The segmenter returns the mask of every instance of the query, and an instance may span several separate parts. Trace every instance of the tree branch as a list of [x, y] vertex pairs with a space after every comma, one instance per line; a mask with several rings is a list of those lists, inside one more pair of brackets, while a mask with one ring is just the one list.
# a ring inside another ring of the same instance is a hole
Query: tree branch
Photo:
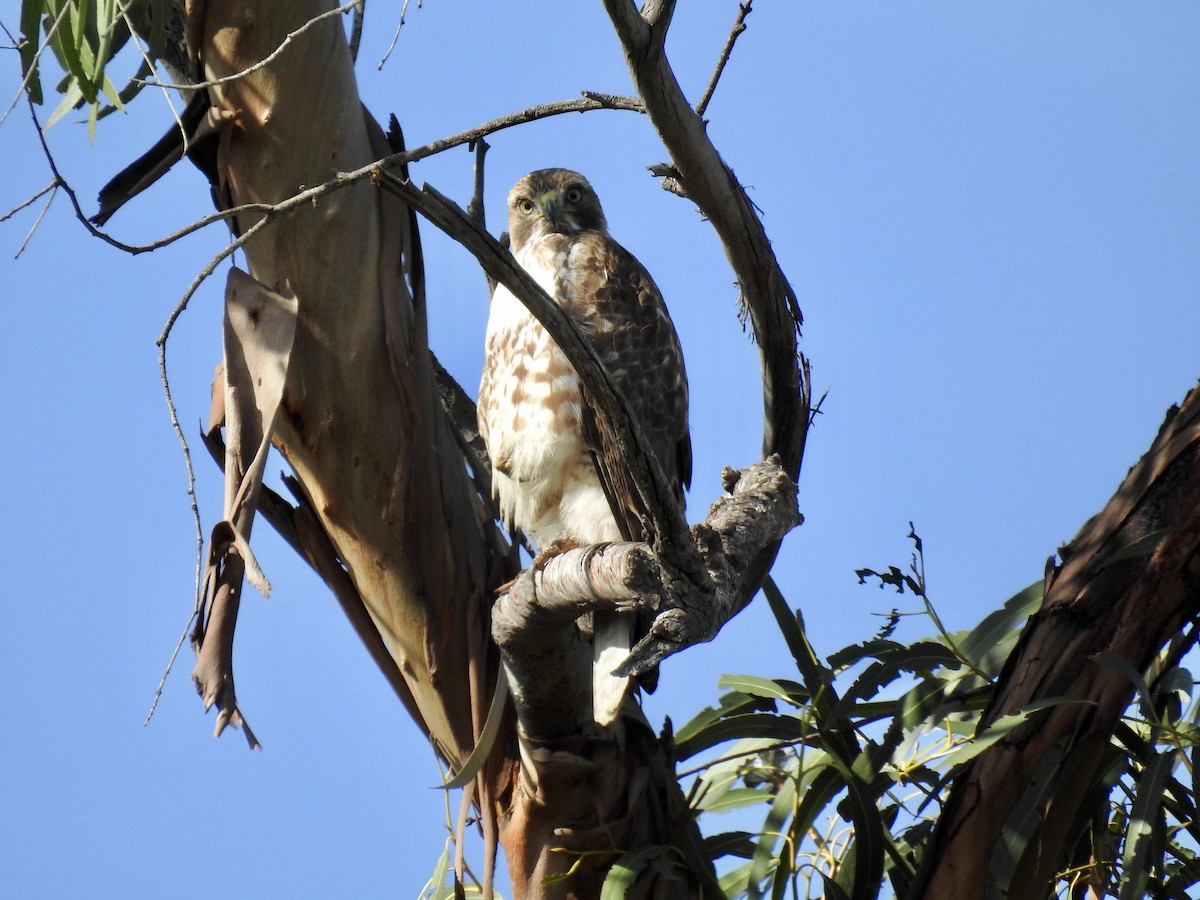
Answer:
[[581, 646], [576, 620], [586, 613], [645, 609], [657, 615], [651, 628], [616, 673], [631, 677], [649, 672], [670, 655], [695, 644], [711, 640], [740, 608], [740, 573], [766, 546], [777, 541], [802, 520], [796, 510], [796, 487], [779, 466], [777, 458], [737, 471], [728, 468], [723, 475], [727, 494], [713, 503], [707, 518], [690, 531], [714, 589], [703, 592], [642, 543], [616, 543], [569, 550], [525, 570], [499, 598], [493, 610], [492, 636], [502, 651], [523, 736], [550, 741], [575, 732], [586, 721], [591, 699], [591, 657]]
[[711, 100], [724, 69], [730, 58], [734, 46], [738, 38], [746, 29], [745, 20], [751, 11], [752, 0], [739, 4], [739, 11], [719, 57], [708, 84], [695, 108], [697, 116], [703, 117]]
[[[678, 182], [717, 231], [736, 276], [761, 354], [764, 383], [764, 457], [778, 452], [783, 468], [794, 480], [798, 476], [807, 432], [810, 402], [808, 364], [798, 350], [797, 337], [802, 318], [797, 300], [780, 267], [761, 223], [747, 195], [706, 134], [704, 122], [687, 101], [669, 65], [663, 45], [671, 3], [647, 5], [646, 15], [656, 27], [650, 28], [628, 0], [602, 0], [621, 42], [637, 91], [678, 172]], [[769, 547], [744, 574], [742, 592], [746, 603], [763, 579], [778, 548]]]

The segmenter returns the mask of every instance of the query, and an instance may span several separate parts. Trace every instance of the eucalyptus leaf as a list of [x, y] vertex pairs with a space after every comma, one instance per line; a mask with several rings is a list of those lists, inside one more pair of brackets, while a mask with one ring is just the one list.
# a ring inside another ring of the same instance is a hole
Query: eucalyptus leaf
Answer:
[[735, 788], [725, 792], [710, 804], [702, 799], [697, 808], [709, 812], [724, 812], [729, 810], [757, 804], [765, 803], [771, 800], [771, 795], [759, 790], [748, 788]]
[[1157, 834], [1163, 784], [1176, 764], [1177, 751], [1169, 750], [1163, 753], [1153, 755], [1147, 762], [1137, 784], [1137, 792], [1130, 810], [1122, 857], [1119, 900], [1138, 900], [1144, 895], [1151, 868], [1161, 862], [1161, 849], [1157, 860], [1152, 857], [1152, 849], [1162, 836]]

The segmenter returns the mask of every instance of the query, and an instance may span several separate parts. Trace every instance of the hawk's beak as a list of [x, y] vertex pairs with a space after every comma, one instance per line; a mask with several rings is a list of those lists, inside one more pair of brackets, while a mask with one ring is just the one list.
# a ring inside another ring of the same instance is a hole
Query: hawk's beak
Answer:
[[552, 222], [556, 222], [558, 215], [561, 211], [561, 207], [559, 204], [559, 194], [557, 190], [552, 190], [544, 193], [538, 197], [538, 205], [544, 216]]

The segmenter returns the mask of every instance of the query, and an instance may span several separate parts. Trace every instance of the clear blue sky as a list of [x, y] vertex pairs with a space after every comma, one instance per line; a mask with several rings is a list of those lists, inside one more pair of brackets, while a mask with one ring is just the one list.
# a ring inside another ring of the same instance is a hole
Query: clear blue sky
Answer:
[[[967, 626], [1042, 572], [1045, 559], [1104, 503], [1200, 370], [1200, 8], [1182, 3], [820, 4], [759, 0], [709, 112], [710, 132], [756, 202], [802, 305], [816, 391], [830, 393], [809, 443], [799, 497], [808, 522], [788, 539], [776, 576], [791, 602], [802, 607], [822, 655], [871, 635], [879, 613], [908, 600], [855, 584], [854, 568], [907, 563], [910, 519], [925, 539], [931, 595], [951, 629]], [[14, 897], [200, 897], [228, 891], [272, 897], [415, 897], [446, 836], [434, 756], [377, 674], [320, 582], [263, 525], [253, 542], [276, 591], [269, 602], [247, 592], [235, 656], [240, 700], [265, 749], [251, 753], [238, 733], [215, 741], [188, 677], [193, 657], [185, 647], [150, 727], [141, 726], [157, 681], [191, 608], [195, 546], [181, 459], [159, 390], [154, 339], [189, 281], [225, 240], [216, 229], [133, 259], [87, 237], [60, 196], [19, 260], [13, 259], [36, 213], [0, 225], [0, 361], [5, 429], [0, 445], [0, 697], [7, 722], [0, 745], [0, 893]], [[732, 278], [713, 236], [688, 203], [661, 191], [644, 168], [665, 158], [644, 120], [630, 113], [594, 113], [538, 123], [493, 137], [488, 162], [488, 221], [499, 231], [507, 188], [524, 172], [551, 164], [579, 168], [597, 186], [615, 235], [646, 263], [665, 292], [685, 346], [692, 386], [696, 474], [690, 514], [696, 520], [718, 491], [720, 467], [753, 461], [761, 432], [755, 349], [736, 324]], [[381, 119], [395, 111], [414, 146], [523, 107], [592, 90], [628, 93], [628, 75], [598, 2], [433, 2], [410, 9], [393, 58], [377, 72], [398, 6], [369, 5], [360, 77], [367, 106]], [[757, 602], [714, 642], [668, 662], [649, 714], [682, 722], [713, 699], [720, 672], [787, 675], [789, 659]], [[481, 363], [487, 292], [469, 257], [426, 228], [433, 344], [473, 394]], [[89, 204], [105, 180], [149, 146], [170, 121], [161, 97], [149, 94], [101, 125], [94, 147], [77, 121], [63, 120], [49, 135], [62, 171]], [[195, 298], [169, 346], [172, 381], [189, 437], [207, 414], [210, 376], [219, 356], [220, 278]], [[115, 237], [144, 242], [184, 225], [208, 209], [204, 181], [185, 164], [109, 223]], [[698, 98], [736, 10], [735, 3], [681, 4], [669, 49], [686, 92]], [[21, 106], [0, 126], [0, 211], [9, 209], [50, 180]], [[416, 166], [413, 175], [466, 202], [472, 159], [460, 149]], [[205, 528], [219, 516], [220, 478], [213, 464], [196, 459]], [[16, 53], [3, 53], [4, 103], [19, 84]], [[0, 18], [15, 33], [19, 17], [11, 1]]]

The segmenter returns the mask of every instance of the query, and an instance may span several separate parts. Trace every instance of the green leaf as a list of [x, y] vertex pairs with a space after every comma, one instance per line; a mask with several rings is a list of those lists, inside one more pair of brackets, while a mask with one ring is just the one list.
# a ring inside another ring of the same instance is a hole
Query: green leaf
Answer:
[[737, 692], [730, 692], [721, 696], [717, 707], [706, 707], [676, 731], [674, 737], [676, 745], [687, 742], [719, 720], [736, 712], [770, 706], [770, 704], [764, 704], [760, 698]]
[[58, 106], [48, 119], [42, 130], [48, 130], [51, 126], [77, 106], [82, 99], [82, 93], [79, 87], [75, 82], [71, 80]]
[[453, 778], [437, 787], [451, 789], [464, 787], [473, 780], [488, 758], [498, 733], [504, 714], [510, 686], [503, 666], [499, 668], [496, 686], [479, 740], [461, 769]]
[[22, 0], [20, 19], [21, 42], [20, 47], [20, 54], [22, 74], [26, 80], [26, 89], [32, 102], [38, 105], [43, 104], [43, 94], [38, 69], [38, 59], [37, 54], [41, 36], [41, 17], [44, 6], [41, 0]]
[[724, 792], [711, 803], [707, 803], [705, 798], [701, 798], [696, 808], [713, 813], [724, 812], [729, 810], [760, 803], [766, 803], [772, 799], [770, 794], [751, 788], [735, 788]]
[[1181, 667], [1172, 667], [1158, 677], [1154, 686], [1154, 692], [1156, 700], [1172, 694], [1176, 694], [1181, 704], [1185, 704], [1190, 700], [1194, 686], [1193, 674], [1188, 669]]
[[639, 873], [653, 861], [669, 853], [669, 848], [659, 845], [638, 848], [625, 853], [613, 864], [605, 878], [599, 900], [623, 900], [629, 888], [632, 887]]
[[966, 763], [983, 751], [1005, 737], [1035, 714], [1043, 710], [1062, 705], [1094, 705], [1094, 701], [1070, 697], [1056, 697], [1036, 701], [1027, 705], [1017, 712], [1000, 717], [972, 739], [941, 760], [941, 765], [947, 769], [953, 769]]
[[721, 676], [718, 681], [718, 688], [732, 688], [745, 695], [781, 700], [797, 706], [802, 706], [805, 698], [796, 696], [779, 682], [775, 680], [751, 675], [735, 675], [727, 674]]
[[116, 22], [118, 17], [118, 9], [114, 0], [98, 0], [95, 6], [94, 20], [97, 37], [97, 46], [90, 68], [89, 78], [93, 84], [102, 85], [104, 79], [104, 70], [112, 52]]
[[704, 850], [708, 857], [714, 861], [725, 856], [733, 856], [745, 859], [749, 859], [753, 856], [754, 846], [751, 833], [744, 831], [730, 831], [709, 836], [703, 839]]
[[436, 863], [434, 871], [422, 891], [421, 897], [430, 900], [444, 900], [448, 897], [453, 899], [453, 888], [447, 891], [446, 882], [451, 866], [451, 842], [447, 839], [442, 853]]
[[1043, 598], [1044, 580], [1037, 580], [1006, 601], [1002, 608], [989, 614], [973, 629], [963, 636], [952, 635], [959, 650], [975, 667], [996, 677], [1029, 616], [1040, 606]]
[[1122, 656], [1112, 651], [1101, 651], [1090, 657], [1093, 662], [1122, 674], [1130, 681], [1137, 691], [1137, 699], [1143, 718], [1150, 722], [1155, 719], [1151, 703], [1151, 693], [1142, 673], [1135, 668], [1129, 661]]
[[787, 645], [803, 677], [808, 690], [812, 693], [819, 689], [820, 685], [831, 680], [833, 674], [819, 664], [804, 632], [802, 616], [798, 610], [792, 611], [772, 578], [768, 575], [763, 584], [762, 589]]
[[884, 838], [885, 824], [877, 803], [878, 797], [871, 787], [878, 772], [878, 761], [869, 744], [850, 767], [840, 760], [833, 761], [846, 786], [847, 795], [844, 805], [847, 811], [845, 816], [853, 827], [853, 841], [838, 873], [837, 881], [843, 886], [849, 882], [852, 900], [870, 900], [878, 895], [883, 877], [886, 842]]
[[885, 687], [905, 672], [931, 672], [943, 667], [957, 667], [961, 664], [957, 657], [944, 645], [934, 641], [921, 641], [909, 647], [894, 645], [881, 652], [877, 661], [866, 668], [834, 708], [831, 715], [834, 720], [851, 716], [857, 700], [875, 696], [881, 688]]
[[947, 769], [952, 770], [970, 761], [983, 751], [1005, 737], [1013, 730], [1025, 722], [1030, 714], [1028, 710], [1003, 716], [996, 720], [981, 733], [942, 759], [939, 764]]
[[780, 741], [791, 741], [800, 739], [814, 730], [795, 716], [783, 716], [770, 713], [746, 713], [722, 718], [701, 729], [688, 739], [676, 742], [676, 759], [685, 760], [704, 750], [726, 741], [749, 738], [769, 738]]
[[66, 9], [66, 19], [55, 32], [50, 45], [66, 71], [72, 76], [73, 84], [77, 86], [84, 100], [89, 104], [95, 101], [95, 91], [83, 62], [83, 54], [87, 48], [83, 31], [86, 8], [86, 0], [81, 0], [77, 3], [70, 0], [64, 0], [61, 4], [55, 0], [48, 0], [47, 4], [53, 16], [57, 16], [61, 9]]
[[850, 896], [835, 880], [830, 878], [826, 873], [822, 872], [821, 875], [823, 880], [824, 900], [851, 900]]
[[1162, 798], [1163, 784], [1175, 766], [1177, 751], [1169, 750], [1164, 753], [1153, 755], [1146, 765], [1137, 783], [1137, 793], [1130, 811], [1122, 858], [1119, 900], [1138, 900], [1144, 896], [1151, 868], [1157, 863], [1151, 856]]
[[747, 893], [751, 864], [747, 863], [733, 869], [718, 878], [718, 884], [728, 899], [744, 897]]
[[[761, 883], [774, 867], [777, 875], [780, 871], [786, 872], [791, 870], [791, 859], [785, 865], [783, 860], [776, 855], [775, 848], [779, 840], [785, 832], [784, 827], [794, 807], [796, 795], [796, 782], [789, 778], [781, 787], [774, 799], [762, 826], [751, 865], [748, 896], [753, 899], [761, 896]], [[785, 843], [785, 848], [791, 847]]]

